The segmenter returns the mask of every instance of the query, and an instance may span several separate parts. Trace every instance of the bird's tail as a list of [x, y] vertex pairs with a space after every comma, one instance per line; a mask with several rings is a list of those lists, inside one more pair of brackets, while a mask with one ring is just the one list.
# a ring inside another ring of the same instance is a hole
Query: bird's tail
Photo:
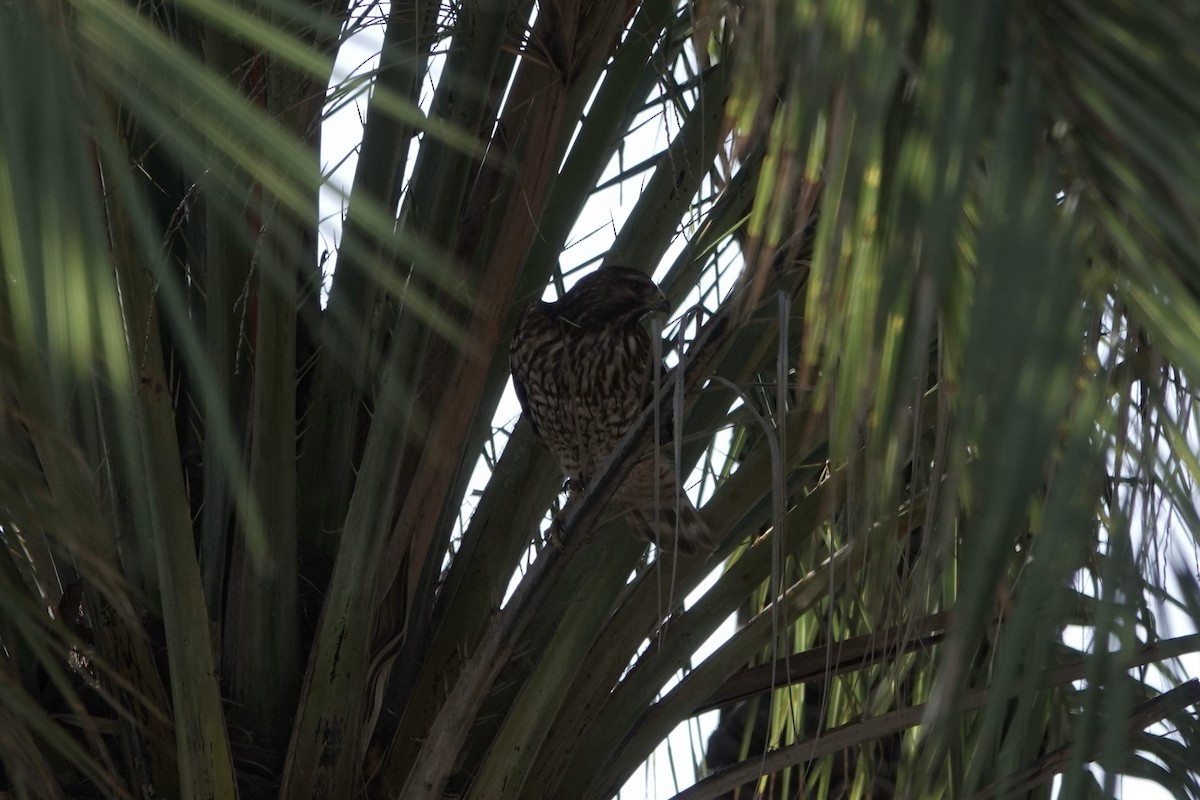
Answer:
[[650, 541], [662, 550], [676, 550], [684, 554], [708, 553], [713, 549], [713, 538], [711, 532], [692, 503], [685, 497], [680, 497], [678, 510], [671, 504], [656, 508], [633, 507], [626, 511], [626, 517], [631, 527], [637, 535]]
[[690, 554], [711, 552], [715, 546], [714, 537], [692, 502], [680, 491], [674, 471], [669, 462], [664, 463], [661, 457], [656, 471], [653, 458], [648, 458], [635, 466], [615, 495], [615, 499], [624, 507], [627, 521], [635, 534], [650, 541], [660, 548]]

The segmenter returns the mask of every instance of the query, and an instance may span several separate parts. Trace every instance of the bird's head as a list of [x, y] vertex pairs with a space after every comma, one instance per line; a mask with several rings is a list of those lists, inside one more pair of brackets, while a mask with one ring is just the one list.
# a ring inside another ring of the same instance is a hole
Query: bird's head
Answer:
[[556, 303], [556, 310], [563, 318], [580, 325], [638, 324], [650, 314], [670, 311], [670, 305], [663, 293], [650, 277], [639, 270], [622, 266], [605, 266], [583, 278]]

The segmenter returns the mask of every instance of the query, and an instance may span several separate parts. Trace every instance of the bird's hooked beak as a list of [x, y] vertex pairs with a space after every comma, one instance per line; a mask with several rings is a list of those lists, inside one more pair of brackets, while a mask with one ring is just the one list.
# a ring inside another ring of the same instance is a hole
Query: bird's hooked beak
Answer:
[[671, 308], [670, 303], [662, 292], [656, 288], [655, 293], [652, 297], [648, 298], [645, 308], [638, 316], [638, 321], [641, 323], [658, 314], [668, 314]]

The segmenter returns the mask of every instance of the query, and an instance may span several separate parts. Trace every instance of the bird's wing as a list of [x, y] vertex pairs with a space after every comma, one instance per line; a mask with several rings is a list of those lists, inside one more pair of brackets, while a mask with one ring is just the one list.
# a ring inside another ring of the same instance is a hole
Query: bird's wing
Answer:
[[522, 410], [522, 414], [529, 422], [535, 435], [541, 438], [541, 433], [536, 423], [535, 417], [531, 412], [528, 401], [527, 393], [523, 382], [518, 375], [515, 369], [513, 371], [513, 379], [515, 391]]
[[517, 326], [516, 332], [510, 346], [510, 370], [513, 380], [514, 388], [524, 417], [530, 424], [535, 435], [541, 440], [541, 434], [529, 404], [527, 389], [522, 376], [524, 365], [521, 360], [520, 346], [522, 337], [531, 314], [537, 313], [537, 309], [531, 304], [522, 314]]

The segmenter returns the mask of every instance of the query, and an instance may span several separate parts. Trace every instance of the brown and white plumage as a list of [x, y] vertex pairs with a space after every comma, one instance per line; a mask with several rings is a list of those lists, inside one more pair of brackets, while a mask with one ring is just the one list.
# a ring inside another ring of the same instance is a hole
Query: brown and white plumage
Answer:
[[[641, 271], [611, 265], [586, 276], [554, 304], [535, 300], [523, 312], [510, 348], [511, 370], [523, 412], [574, 486], [586, 486], [652, 397], [652, 346], [643, 322], [648, 315], [670, 309], [664, 296], [655, 283]], [[668, 453], [651, 451], [636, 463], [612, 497], [636, 533], [664, 547], [688, 552], [711, 549], [711, 534], [691, 502], [681, 491]]]

